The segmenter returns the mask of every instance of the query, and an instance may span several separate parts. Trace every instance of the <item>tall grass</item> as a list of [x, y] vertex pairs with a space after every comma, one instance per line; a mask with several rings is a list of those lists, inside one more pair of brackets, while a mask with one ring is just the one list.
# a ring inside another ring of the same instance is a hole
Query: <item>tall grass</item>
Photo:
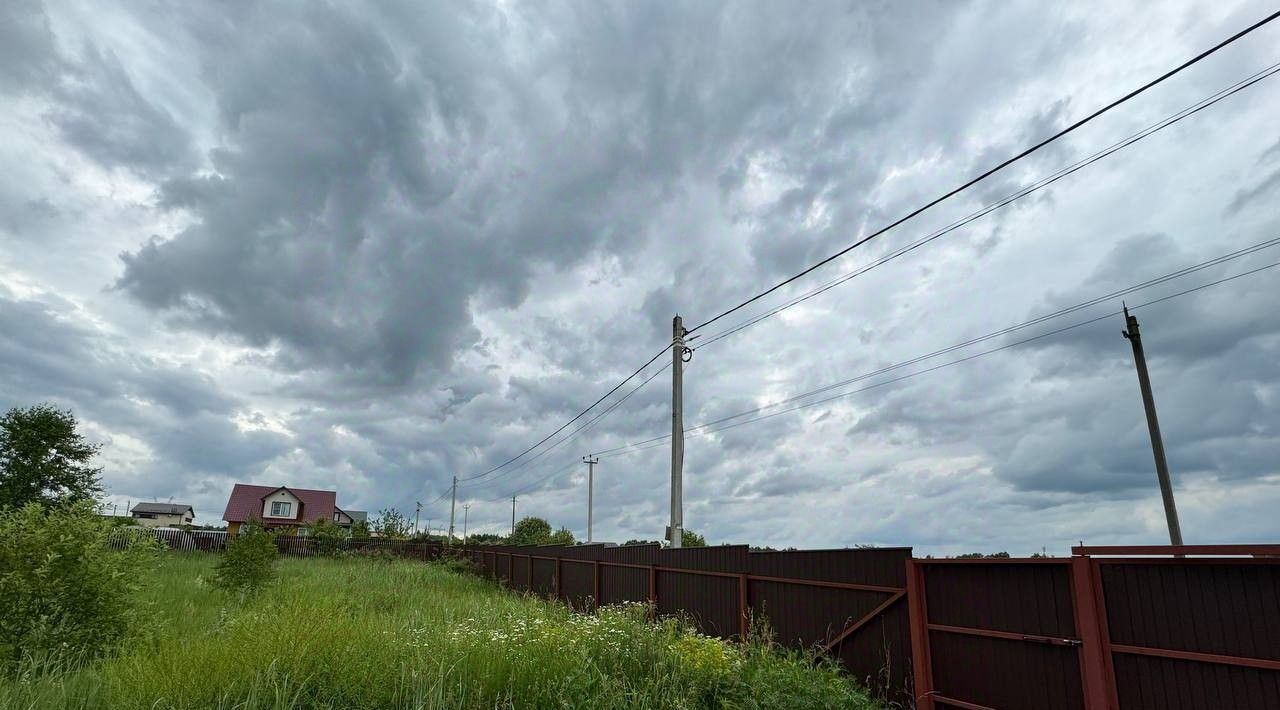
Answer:
[[278, 582], [257, 598], [241, 602], [207, 584], [215, 557], [173, 554], [165, 557], [146, 599], [160, 622], [155, 632], [113, 657], [76, 667], [43, 665], [35, 658], [16, 677], [0, 680], [0, 708], [214, 708], [242, 710], [301, 708], [766, 708], [871, 708], [876, 706], [832, 665], [760, 642], [741, 647], [701, 636], [673, 620], [649, 624], [642, 606], [607, 607], [594, 615], [574, 614], [562, 606], [511, 594], [487, 582], [433, 565], [403, 561], [282, 559]]

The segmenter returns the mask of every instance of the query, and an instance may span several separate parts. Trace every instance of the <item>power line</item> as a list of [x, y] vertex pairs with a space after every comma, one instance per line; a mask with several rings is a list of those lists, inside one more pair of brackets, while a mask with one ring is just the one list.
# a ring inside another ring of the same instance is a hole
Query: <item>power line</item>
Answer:
[[1024, 197], [1048, 186], [1151, 135], [1177, 123], [1279, 72], [1280, 63], [1276, 63], [1254, 74], [1212, 94], [1120, 141], [982, 208], [916, 241], [879, 258], [864, 266], [827, 282], [764, 313], [711, 335], [702, 343], [704, 347], [752, 326], [849, 281], [977, 220]]
[[[1279, 237], [1147, 281], [1040, 317], [870, 372], [799, 394], [783, 400], [687, 428], [684, 433], [694, 436], [702, 436], [814, 406], [952, 366], [1114, 317], [1123, 311], [1116, 311], [1044, 333], [853, 390], [738, 422], [734, 420], [819, 394], [974, 344], [1075, 312], [1083, 308], [1155, 285], [1280, 244]], [[1130, 307], [1131, 311], [1153, 305], [1279, 266], [1279, 261], [1238, 274], [1223, 278]], [[671, 436], [664, 435], [595, 453], [599, 456], [614, 456], [632, 453], [653, 448]], [[728, 422], [733, 422], [716, 429], [711, 427]]]
[[542, 439], [504, 462], [482, 473], [458, 479], [465, 482], [485, 477], [497, 471], [518, 460], [558, 434], [582, 417], [588, 412], [607, 398], [616, 392], [623, 386], [660, 357], [668, 352], [669, 346], [660, 350], [643, 365], [634, 371], [589, 406]]
[[467, 487], [472, 490], [497, 483], [502, 480], [501, 476], [513, 475], [533, 464], [567, 442], [590, 428], [625, 402], [672, 365], [667, 363], [646, 378], [638, 385], [593, 418], [571, 433], [532, 457], [524, 460], [521, 464], [499, 475]]
[[1028, 156], [1157, 85], [1280, 17], [1280, 11], [1276, 11], [1143, 85], [1080, 119], [1045, 139], [1029, 147], [953, 189], [941, 195], [835, 253], [736, 305], [689, 329], [690, 334], [731, 314], [829, 263], [942, 202], [978, 183], [1023, 158]]

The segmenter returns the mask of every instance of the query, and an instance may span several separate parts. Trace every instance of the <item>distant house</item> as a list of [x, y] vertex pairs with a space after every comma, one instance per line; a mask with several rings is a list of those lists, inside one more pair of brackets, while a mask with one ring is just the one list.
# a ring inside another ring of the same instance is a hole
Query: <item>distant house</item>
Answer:
[[320, 520], [337, 520], [336, 492], [276, 486], [265, 486], [245, 484], [235, 484], [222, 519], [228, 523], [228, 535], [236, 535], [242, 524], [251, 520], [260, 521], [265, 527], [282, 532], [295, 532], [301, 527]]
[[193, 523], [194, 511], [191, 506], [183, 504], [140, 502], [131, 509], [131, 517], [135, 524], [150, 528], [189, 525]]
[[358, 522], [367, 522], [368, 515], [367, 511], [347, 510], [335, 508], [333, 522], [341, 527], [350, 528]]

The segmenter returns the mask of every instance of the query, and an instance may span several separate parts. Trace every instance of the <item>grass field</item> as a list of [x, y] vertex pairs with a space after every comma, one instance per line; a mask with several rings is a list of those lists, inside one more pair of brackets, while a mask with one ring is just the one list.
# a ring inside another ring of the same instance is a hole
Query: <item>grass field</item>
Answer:
[[404, 561], [288, 559], [279, 562], [279, 580], [258, 598], [243, 602], [208, 585], [214, 555], [164, 555], [146, 596], [156, 619], [155, 627], [114, 656], [71, 670], [29, 668], [17, 678], [0, 679], [0, 708], [215, 708], [243, 710], [297, 708], [874, 708], [862, 691], [828, 665], [760, 643], [738, 646], [699, 636], [675, 622], [648, 623], [640, 606], [608, 608], [595, 615], [577, 615], [558, 605], [519, 596], [441, 566]]

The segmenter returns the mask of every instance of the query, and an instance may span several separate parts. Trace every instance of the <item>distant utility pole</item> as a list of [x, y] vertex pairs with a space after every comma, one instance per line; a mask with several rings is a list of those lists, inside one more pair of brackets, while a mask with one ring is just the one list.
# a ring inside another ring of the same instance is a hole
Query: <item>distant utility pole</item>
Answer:
[[419, 529], [420, 512], [422, 508], [422, 505], [420, 501], [416, 501], [414, 533], [415, 535], [419, 532], [420, 528]]
[[581, 461], [587, 465], [587, 542], [591, 542], [591, 511], [593, 502], [592, 497], [595, 486], [596, 470], [596, 464], [600, 463], [600, 457], [583, 456]]
[[429, 539], [431, 535], [432, 523], [433, 519], [428, 517], [427, 536]]
[[1166, 459], [1143, 348], [1140, 337], [1138, 319], [1130, 314], [1126, 306], [1124, 310], [1126, 329], [1123, 333], [1124, 337], [1130, 341], [1133, 351], [1153, 452], [1168, 528], [1171, 545], [1181, 546], [1183, 542], [1172, 486]]
[[682, 318], [677, 314], [673, 319], [673, 340], [672, 344], [673, 364], [672, 428], [671, 447], [671, 498], [670, 521], [668, 528], [668, 538], [671, 548], [680, 548], [682, 543], [682, 476], [684, 449], [682, 410], [682, 391], [683, 365], [687, 351], [684, 338], [687, 333], [682, 324]]
[[454, 534], [455, 527], [454, 523], [455, 519], [456, 495], [457, 489], [457, 478], [455, 474], [452, 480], [452, 490], [451, 499], [450, 518], [448, 534], [446, 544], [451, 544]]
[[516, 515], [516, 502], [517, 498], [514, 494], [512, 497], [512, 507], [511, 528], [511, 532], [510, 534], [513, 538], [515, 529]]
[[467, 540], [467, 522], [470, 504], [466, 504], [463, 506], [464, 510], [464, 519], [463, 536], [462, 538], [464, 546]]

